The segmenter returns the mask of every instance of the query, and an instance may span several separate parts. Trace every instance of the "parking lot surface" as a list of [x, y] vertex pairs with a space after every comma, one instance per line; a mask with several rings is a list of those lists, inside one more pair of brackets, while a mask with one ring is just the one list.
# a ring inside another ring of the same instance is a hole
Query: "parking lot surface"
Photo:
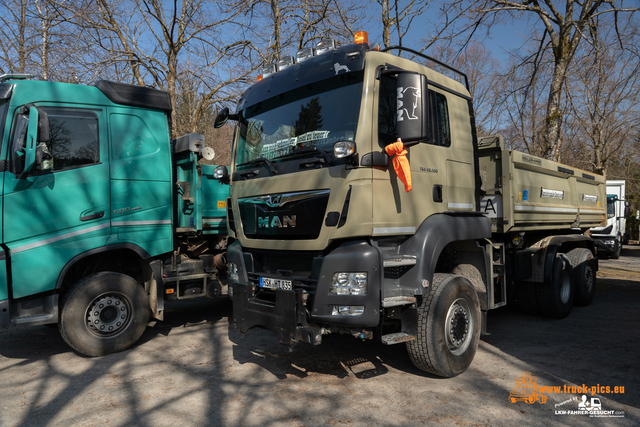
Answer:
[[[209, 426], [278, 426], [373, 425], [390, 426], [443, 424], [452, 426], [571, 425], [640, 425], [640, 246], [626, 247], [620, 260], [600, 261], [596, 299], [588, 307], [574, 307], [568, 318], [560, 320], [524, 315], [506, 306], [488, 314], [488, 335], [483, 336], [475, 360], [467, 372], [453, 379], [440, 379], [417, 370], [410, 361], [403, 345], [388, 346], [343, 335], [327, 335], [320, 346], [298, 345], [291, 353], [279, 345], [269, 331], [252, 330], [244, 337], [228, 326], [232, 306], [228, 299], [183, 302], [170, 306], [164, 321], [152, 324], [132, 350], [97, 358], [81, 357], [65, 345], [55, 328], [45, 326], [0, 332], [0, 426]], [[540, 397], [533, 403], [509, 400], [511, 392], [524, 375], [534, 381]], [[590, 409], [580, 411], [583, 394]]]

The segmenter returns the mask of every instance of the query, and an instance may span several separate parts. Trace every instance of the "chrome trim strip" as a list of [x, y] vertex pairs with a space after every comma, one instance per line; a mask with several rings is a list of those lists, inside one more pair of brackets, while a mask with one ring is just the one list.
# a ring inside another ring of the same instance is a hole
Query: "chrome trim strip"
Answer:
[[448, 208], [451, 209], [473, 209], [473, 204], [465, 203], [448, 203]]
[[226, 219], [224, 218], [221, 218], [217, 219], [203, 219], [203, 223], [210, 224], [217, 224], [226, 223]]
[[265, 204], [270, 207], [274, 208], [283, 206], [287, 203], [304, 200], [317, 197], [330, 195], [330, 190], [314, 190], [312, 191], [308, 191], [292, 193], [275, 194], [241, 199], [237, 202], [241, 203], [260, 204]]
[[129, 226], [150, 225], [164, 225], [171, 224], [171, 220], [149, 220], [147, 221], [123, 221], [111, 222], [112, 226]]
[[534, 211], [545, 212], [568, 213], [577, 213], [579, 209], [573, 208], [564, 208], [542, 207], [530, 206], [516, 205], [515, 208], [516, 211]]
[[109, 223], [99, 225], [95, 226], [72, 232], [68, 233], [58, 236], [36, 242], [23, 246], [13, 249], [11, 249], [11, 253], [15, 254], [38, 247], [42, 246], [59, 241], [86, 234], [106, 228], [108, 228], [112, 225]]
[[416, 227], [385, 227], [381, 228], [374, 228], [373, 232], [374, 236], [376, 234], [392, 234], [411, 233], [415, 233], [416, 229]]

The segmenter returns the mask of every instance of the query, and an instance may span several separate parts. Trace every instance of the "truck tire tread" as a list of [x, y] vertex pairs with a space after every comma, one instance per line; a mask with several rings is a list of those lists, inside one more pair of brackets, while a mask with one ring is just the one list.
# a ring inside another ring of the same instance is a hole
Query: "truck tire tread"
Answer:
[[574, 305], [584, 306], [590, 304], [594, 297], [596, 289], [596, 276], [595, 259], [591, 251], [585, 248], [575, 248], [566, 255], [573, 270], [573, 282], [575, 295], [574, 300]]
[[567, 316], [571, 310], [574, 298], [574, 290], [573, 281], [571, 275], [571, 266], [563, 253], [554, 258], [552, 278], [551, 282], [538, 283], [536, 287], [536, 293], [537, 301], [541, 314], [545, 316], [557, 318], [563, 318]]
[[[448, 274], [434, 274], [433, 282], [430, 292], [424, 296], [418, 308], [418, 320], [416, 340], [407, 342], [407, 349], [411, 360], [418, 369], [443, 377], [453, 377], [465, 371], [471, 363], [476, 352], [480, 333], [481, 320], [479, 300], [473, 285], [465, 277]], [[445, 324], [448, 311], [454, 302], [463, 299], [469, 304], [469, 315], [471, 319], [469, 342], [462, 354], [453, 354], [447, 346], [447, 339], [445, 335]]]

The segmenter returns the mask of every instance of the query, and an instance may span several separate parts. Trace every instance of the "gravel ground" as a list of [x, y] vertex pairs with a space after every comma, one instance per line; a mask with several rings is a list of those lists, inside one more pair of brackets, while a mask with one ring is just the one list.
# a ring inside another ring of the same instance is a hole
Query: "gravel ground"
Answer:
[[[0, 332], [0, 426], [130, 426], [220, 426], [431, 425], [496, 426], [527, 425], [640, 425], [640, 321], [640, 246], [626, 246], [620, 260], [600, 260], [596, 298], [589, 307], [575, 307], [567, 319], [559, 320], [523, 315], [507, 307], [489, 313], [489, 335], [483, 336], [475, 360], [468, 371], [453, 379], [440, 379], [414, 369], [403, 345], [389, 346], [339, 335], [327, 335], [320, 346], [300, 345], [288, 353], [268, 331], [252, 330], [243, 338], [227, 324], [232, 307], [228, 299], [181, 302], [166, 314], [166, 320], [149, 327], [138, 344], [128, 351], [94, 359], [77, 355], [66, 346], [55, 328], [38, 327]], [[538, 386], [556, 386], [564, 393], [545, 392], [546, 403], [508, 402], [510, 391], [524, 371], [536, 376]], [[588, 400], [599, 398], [603, 411], [624, 412], [623, 417], [605, 418], [559, 411], [577, 411], [583, 393], [564, 386], [589, 387]], [[612, 393], [615, 386], [624, 387], [624, 393]]]

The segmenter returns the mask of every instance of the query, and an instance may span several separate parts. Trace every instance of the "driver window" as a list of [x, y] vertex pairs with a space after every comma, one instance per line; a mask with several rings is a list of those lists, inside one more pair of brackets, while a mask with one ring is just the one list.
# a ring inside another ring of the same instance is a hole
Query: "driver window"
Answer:
[[[94, 111], [70, 108], [38, 107], [49, 115], [49, 141], [45, 143], [38, 143], [42, 151], [42, 162], [36, 167], [36, 171], [60, 170], [100, 163], [98, 123], [98, 116]], [[24, 150], [29, 119], [29, 115], [18, 115], [15, 121], [10, 158], [10, 169], [12, 173], [19, 174], [24, 168]]]

